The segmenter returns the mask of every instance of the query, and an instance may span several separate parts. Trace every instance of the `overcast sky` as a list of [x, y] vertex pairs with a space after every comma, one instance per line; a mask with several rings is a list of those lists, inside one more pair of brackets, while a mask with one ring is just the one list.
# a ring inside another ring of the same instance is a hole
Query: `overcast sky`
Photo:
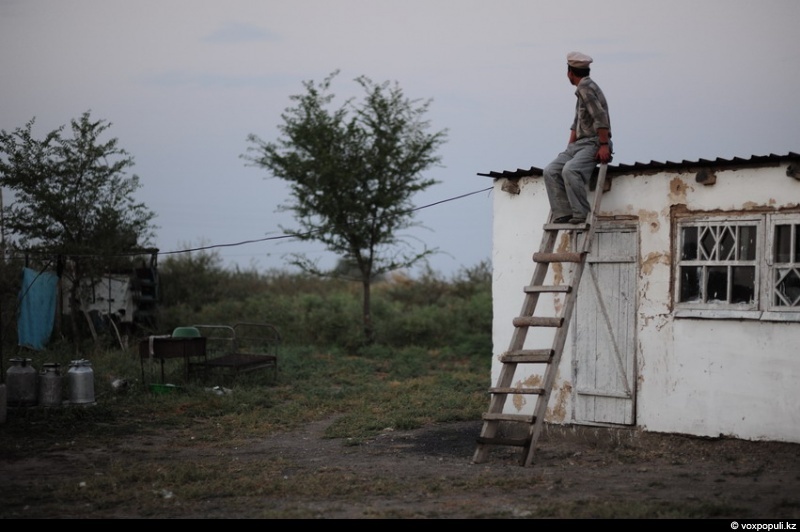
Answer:
[[442, 182], [414, 198], [419, 211], [414, 219], [426, 227], [409, 232], [410, 239], [441, 250], [429, 265], [447, 276], [491, 258], [492, 180], [477, 173], [544, 166], [565, 147], [574, 108], [574, 90], [566, 79], [565, 55], [574, 49], [593, 56], [592, 77], [602, 88], [609, 102], [617, 163], [691, 160], [800, 152], [800, 45], [797, 40], [800, 5], [798, 0], [539, 0], [25, 0], [0, 0], [0, 129], [10, 131], [36, 118], [35, 133], [41, 136], [86, 112], [113, 124], [107, 133], [132, 155], [143, 186], [136, 196], [157, 214], [157, 246], [164, 253], [215, 245], [228, 266], [284, 269], [286, 253], [301, 251], [331, 267], [337, 259], [318, 244], [279, 239], [234, 246], [229, 244], [282, 236], [280, 226], [297, 227], [290, 214], [276, 211], [289, 200], [284, 183], [242, 161], [250, 132], [268, 141], [277, 139], [280, 116], [307, 80], [319, 81], [340, 69], [332, 90], [343, 97], [363, 94], [352, 80], [362, 74], [377, 82], [396, 81], [409, 98], [433, 100], [428, 116], [433, 130], [448, 129], [448, 140], [439, 152], [443, 163], [425, 174]]

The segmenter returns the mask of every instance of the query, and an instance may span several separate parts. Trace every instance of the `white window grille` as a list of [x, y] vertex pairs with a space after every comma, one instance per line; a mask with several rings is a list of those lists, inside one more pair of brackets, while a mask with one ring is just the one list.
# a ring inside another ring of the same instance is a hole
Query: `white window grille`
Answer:
[[683, 317], [762, 319], [785, 321], [800, 321], [800, 214], [761, 214], [755, 215], [705, 216], [679, 219], [676, 225], [675, 300], [676, 316]]
[[770, 226], [772, 231], [771, 246], [769, 253], [769, 311], [800, 311], [800, 222], [797, 217], [791, 218], [785, 215], [772, 215]]
[[706, 308], [734, 306], [738, 308], [756, 308], [757, 302], [759, 265], [757, 259], [757, 249], [759, 242], [760, 223], [756, 220], [730, 222], [732, 221], [704, 220], [679, 224], [679, 255], [678, 302]]

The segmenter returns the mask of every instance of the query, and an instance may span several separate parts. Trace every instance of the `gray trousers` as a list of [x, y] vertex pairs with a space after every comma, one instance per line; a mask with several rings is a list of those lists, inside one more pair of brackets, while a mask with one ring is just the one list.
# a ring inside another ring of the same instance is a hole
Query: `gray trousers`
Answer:
[[598, 136], [580, 139], [571, 144], [548, 165], [543, 172], [546, 189], [554, 219], [565, 216], [579, 217], [583, 218], [587, 217], [590, 210], [590, 205], [588, 199], [588, 185], [595, 167], [599, 164], [595, 157], [599, 146]]

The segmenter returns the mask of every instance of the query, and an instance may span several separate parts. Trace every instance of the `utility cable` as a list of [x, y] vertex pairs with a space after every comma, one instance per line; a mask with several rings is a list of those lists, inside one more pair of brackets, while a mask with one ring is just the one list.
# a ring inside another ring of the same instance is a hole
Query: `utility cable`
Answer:
[[[159, 252], [159, 255], [169, 255], [202, 251], [213, 249], [239, 246], [270, 241], [298, 238], [298, 235], [285, 235], [281, 235], [224, 244], [216, 244], [194, 248], [165, 252]], [[484, 189], [478, 190], [442, 200], [422, 206], [413, 208], [406, 211], [406, 213], [415, 212], [453, 201], [459, 200], [470, 196], [490, 191], [494, 188], [492, 186]], [[299, 236], [308, 236], [313, 234], [317, 231], [311, 231]]]
[[[301, 235], [288, 235], [286, 234], [242, 241], [232, 243], [216, 244], [188, 249], [184, 249], [166, 252], [159, 251], [157, 255], [171, 255], [203, 251], [220, 248], [237, 247], [257, 243], [280, 240], [297, 238], [301, 236], [309, 236], [318, 231], [310, 231]], [[489, 187], [483, 189], [463, 194], [418, 207], [409, 209], [403, 213], [415, 212], [465, 198], [474, 195], [490, 191], [494, 188]], [[143, 252], [133, 252], [111, 255], [69, 255], [75, 258], [94, 258], [101, 257], [103, 258], [141, 255]], [[29, 251], [32, 255], [37, 252]]]

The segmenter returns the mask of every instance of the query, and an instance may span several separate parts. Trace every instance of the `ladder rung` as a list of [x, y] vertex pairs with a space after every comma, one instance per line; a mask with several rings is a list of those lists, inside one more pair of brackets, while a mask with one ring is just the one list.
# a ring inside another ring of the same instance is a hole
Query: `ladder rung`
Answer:
[[581, 230], [586, 228], [589, 222], [584, 222], [586, 223], [579, 224], [563, 223], [559, 224], [551, 223], [546, 223], [543, 227], [545, 231], [572, 230]]
[[561, 327], [564, 318], [556, 317], [518, 317], [513, 319], [513, 325], [516, 327]]
[[571, 285], [530, 285], [524, 287], [524, 293], [569, 293], [572, 289]]
[[499, 357], [499, 360], [503, 363], [549, 363], [553, 354], [553, 349], [545, 349], [543, 350], [519, 350], [506, 352]]
[[529, 438], [508, 438], [494, 437], [490, 438], [486, 437], [477, 437], [477, 443], [480, 444], [501, 445], [510, 446], [523, 447], [527, 446], [529, 442]]
[[553, 230], [570, 229], [574, 228], [577, 224], [573, 225], [568, 222], [560, 223], [551, 223], [549, 222], [544, 224], [544, 230]]
[[544, 389], [539, 387], [527, 388], [496, 387], [494, 388], [490, 388], [489, 393], [497, 394], [536, 395], [544, 395]]
[[583, 253], [569, 252], [562, 252], [552, 253], [538, 252], [533, 254], [533, 261], [540, 263], [567, 262], [580, 263], [583, 257]]
[[535, 421], [535, 416], [529, 415], [509, 414], [495, 413], [484, 413], [482, 417], [486, 421], [500, 421], [517, 422], [531, 424]]

